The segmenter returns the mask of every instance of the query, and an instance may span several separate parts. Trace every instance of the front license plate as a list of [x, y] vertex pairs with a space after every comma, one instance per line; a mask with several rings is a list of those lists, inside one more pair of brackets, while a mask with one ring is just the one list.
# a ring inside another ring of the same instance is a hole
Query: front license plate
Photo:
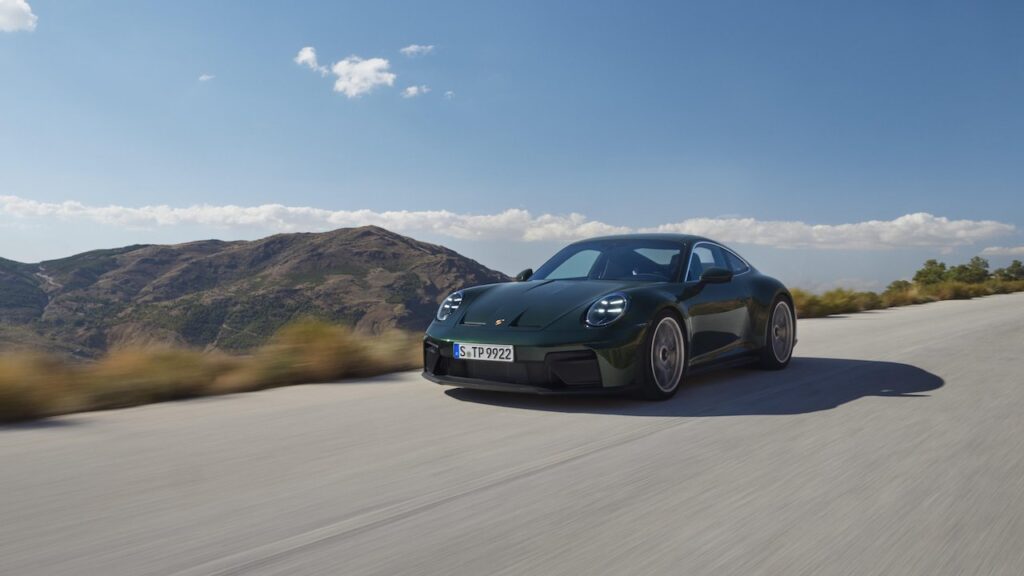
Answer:
[[489, 361], [510, 362], [514, 362], [514, 351], [512, 345], [465, 344], [459, 343], [454, 343], [453, 354], [455, 358], [465, 360], [482, 360]]

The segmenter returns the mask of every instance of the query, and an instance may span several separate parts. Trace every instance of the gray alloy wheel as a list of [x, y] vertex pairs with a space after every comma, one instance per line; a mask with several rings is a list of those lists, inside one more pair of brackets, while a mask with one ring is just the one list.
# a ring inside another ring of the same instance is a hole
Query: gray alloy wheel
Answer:
[[686, 350], [684, 337], [678, 320], [672, 314], [666, 314], [656, 319], [648, 347], [649, 370], [644, 392], [647, 397], [654, 399], [661, 399], [670, 397], [675, 393], [682, 379], [686, 364]]
[[772, 347], [774, 357], [780, 364], [788, 361], [792, 351], [792, 340], [793, 334], [792, 327], [791, 312], [787, 302], [781, 299], [774, 308], [771, 325]]
[[779, 298], [774, 302], [771, 315], [768, 320], [765, 346], [762, 352], [762, 366], [771, 369], [780, 369], [788, 365], [792, 355], [794, 340], [794, 317], [789, 303], [783, 298]]

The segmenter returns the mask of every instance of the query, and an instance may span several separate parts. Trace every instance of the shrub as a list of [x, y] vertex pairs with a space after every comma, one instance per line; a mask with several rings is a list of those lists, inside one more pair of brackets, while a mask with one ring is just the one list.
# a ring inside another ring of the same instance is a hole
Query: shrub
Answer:
[[797, 312], [797, 316], [801, 318], [810, 318], [825, 316], [819, 297], [801, 289], [795, 288], [790, 290], [794, 303]]
[[230, 368], [230, 363], [218, 356], [211, 356], [192, 350], [169, 348], [140, 348], [114, 351], [95, 364], [84, 369], [83, 395], [91, 409], [115, 408], [198, 396], [206, 393], [220, 373]]
[[924, 295], [919, 288], [910, 282], [903, 280], [898, 280], [891, 283], [881, 295], [882, 307], [892, 307], [923, 303], [927, 302], [934, 301], [934, 298]]
[[824, 309], [825, 315], [840, 314], [859, 311], [857, 301], [857, 297], [855, 291], [839, 288], [827, 291], [821, 295], [821, 303]]
[[393, 331], [377, 336], [358, 335], [347, 327], [337, 326], [314, 320], [303, 320], [282, 328], [268, 345], [259, 350], [236, 370], [223, 374], [215, 383], [215, 391], [224, 393], [306, 382], [322, 382], [375, 375], [414, 368], [421, 363], [420, 339], [408, 333]]
[[948, 281], [938, 284], [929, 286], [923, 291], [932, 296], [937, 300], [969, 299], [975, 297], [990, 294], [984, 285], [971, 284], [955, 281]]
[[993, 294], [1003, 294], [1024, 291], [1024, 280], [994, 280], [987, 283], [987, 285]]
[[69, 373], [57, 359], [43, 355], [30, 353], [26, 354], [0, 356], [0, 422], [23, 420], [51, 415], [71, 407]]
[[877, 293], [869, 291], [856, 292], [853, 299], [857, 309], [851, 311], [861, 311], [881, 309], [887, 307], [884, 303], [882, 297]]
[[211, 394], [242, 391], [307, 382], [319, 382], [374, 375], [417, 367], [421, 361], [421, 338], [411, 333], [392, 331], [376, 336], [358, 335], [348, 328], [310, 320], [296, 322], [281, 329], [268, 344], [251, 356], [235, 357], [186, 349], [162, 347], [120, 349], [91, 364], [75, 364], [42, 355], [24, 354], [0, 357], [0, 422], [33, 418], [74, 411], [115, 408]]

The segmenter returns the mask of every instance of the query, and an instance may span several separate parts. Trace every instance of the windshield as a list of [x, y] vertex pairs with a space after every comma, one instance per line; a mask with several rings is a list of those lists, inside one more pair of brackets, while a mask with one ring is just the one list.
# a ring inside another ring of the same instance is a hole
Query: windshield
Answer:
[[675, 281], [682, 257], [683, 244], [667, 240], [626, 239], [584, 242], [571, 245], [562, 250], [538, 269], [531, 279], [546, 280], [605, 280], [667, 282]]

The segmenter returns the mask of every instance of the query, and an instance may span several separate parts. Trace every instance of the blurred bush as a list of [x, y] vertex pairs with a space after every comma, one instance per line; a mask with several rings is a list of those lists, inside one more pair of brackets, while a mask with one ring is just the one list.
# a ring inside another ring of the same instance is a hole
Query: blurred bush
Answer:
[[217, 354], [204, 354], [194, 350], [158, 347], [116, 350], [81, 372], [80, 379], [81, 393], [89, 409], [117, 408], [204, 395], [208, 393], [217, 377], [233, 367], [233, 363], [227, 357]]
[[794, 298], [794, 304], [797, 309], [798, 316], [805, 318], [822, 317], [837, 314], [845, 314], [884, 308], [887, 307], [886, 300], [875, 292], [859, 291], [837, 288], [826, 292], [820, 295], [815, 295], [803, 290], [795, 289], [791, 291]]
[[0, 422], [31, 419], [77, 409], [79, 402], [73, 395], [74, 389], [69, 386], [72, 381], [69, 369], [58, 359], [33, 352], [0, 356]]
[[309, 382], [323, 382], [376, 375], [419, 367], [422, 360], [421, 336], [396, 330], [374, 336], [357, 334], [347, 328], [313, 320], [302, 320], [282, 328], [267, 345], [248, 356], [230, 356], [217, 352], [206, 353], [188, 349], [165, 347], [117, 349], [95, 363], [79, 363], [40, 354], [25, 353], [0, 356], [0, 423], [78, 411], [117, 408], [191, 397], [244, 391]]
[[304, 320], [282, 328], [269, 343], [237, 368], [220, 376], [213, 385], [216, 392], [233, 392], [306, 382], [320, 382], [376, 375], [415, 368], [422, 363], [421, 338], [408, 332], [392, 331], [376, 336], [360, 335], [346, 327], [333, 325], [314, 320]]

